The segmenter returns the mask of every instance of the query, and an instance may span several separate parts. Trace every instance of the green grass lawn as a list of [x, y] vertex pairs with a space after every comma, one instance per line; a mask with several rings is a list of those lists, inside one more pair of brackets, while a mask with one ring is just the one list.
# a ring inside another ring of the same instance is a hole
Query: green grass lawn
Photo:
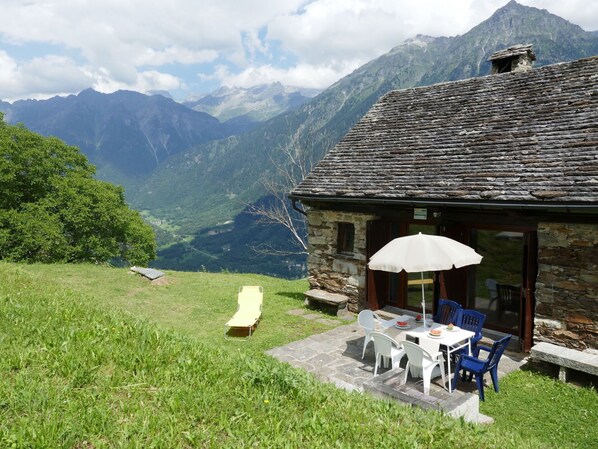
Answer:
[[[329, 329], [330, 325], [287, 314], [289, 310], [304, 308], [302, 293], [307, 287], [306, 281], [291, 281], [251, 275], [168, 272], [163, 284], [152, 284], [127, 270], [87, 265], [20, 265], [0, 263], [0, 447], [69, 448], [189, 448], [298, 447], [321, 448], [590, 448], [598, 439], [597, 420], [598, 396], [595, 390], [563, 385], [535, 373], [517, 372], [501, 380], [501, 393], [489, 392], [481, 411], [496, 418], [492, 426], [473, 425], [432, 412], [426, 412], [320, 384], [309, 375], [263, 354], [263, 350]], [[236, 309], [236, 291], [240, 285], [263, 285], [265, 293], [264, 317], [251, 340], [241, 342], [223, 339], [223, 325]]]
[[528, 370], [520, 370], [510, 374], [500, 381], [500, 391], [497, 395], [490, 387], [486, 402], [481, 404], [480, 411], [495, 418], [495, 427], [508, 431], [514, 431], [542, 441], [545, 447], [586, 449], [598, 447], [598, 392], [593, 388], [582, 388], [560, 382], [554, 378]]
[[[287, 314], [289, 310], [303, 309], [304, 293], [309, 287], [305, 280], [292, 281], [254, 274], [246, 274], [167, 271], [165, 277], [153, 283], [127, 269], [85, 265], [35, 265], [21, 266], [23, 270], [49, 280], [58, 281], [63, 287], [85, 295], [97, 303], [112, 309], [124, 310], [135, 317], [144, 317], [159, 325], [223, 348], [233, 348], [259, 352], [330, 329], [330, 325]], [[243, 285], [261, 285], [264, 290], [264, 301], [262, 321], [249, 342], [224, 340], [224, 325], [237, 310], [237, 290]], [[321, 315], [340, 324], [346, 322], [327, 315]]]

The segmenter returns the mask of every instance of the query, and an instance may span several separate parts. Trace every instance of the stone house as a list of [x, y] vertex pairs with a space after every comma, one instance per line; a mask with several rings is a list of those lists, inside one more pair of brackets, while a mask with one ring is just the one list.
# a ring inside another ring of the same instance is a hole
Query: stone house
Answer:
[[[487, 76], [391, 92], [383, 96], [289, 195], [295, 203], [300, 202], [307, 212], [309, 253], [308, 264], [310, 288], [348, 295], [350, 311], [391, 306], [416, 312], [420, 310], [418, 294], [424, 282], [431, 310], [440, 298], [449, 298], [487, 314], [486, 329], [513, 334], [525, 352], [541, 340], [576, 349], [598, 348], [598, 57], [530, 69], [534, 56], [530, 46], [515, 46], [492, 55], [493, 73]], [[415, 274], [393, 274], [367, 269], [369, 258], [392, 238], [419, 232], [444, 235], [468, 244], [485, 257], [480, 265], [427, 274], [423, 281]]]

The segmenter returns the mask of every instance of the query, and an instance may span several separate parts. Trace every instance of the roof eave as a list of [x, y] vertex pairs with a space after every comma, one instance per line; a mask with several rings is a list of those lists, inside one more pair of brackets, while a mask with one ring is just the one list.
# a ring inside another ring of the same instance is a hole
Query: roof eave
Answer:
[[598, 213], [598, 203], [594, 202], [534, 202], [510, 201], [466, 200], [430, 199], [424, 198], [391, 198], [369, 197], [355, 197], [290, 193], [289, 198], [293, 200], [327, 203], [363, 204], [376, 205], [399, 205], [417, 207], [454, 207], [484, 209], [540, 210], [544, 210], [568, 212], [576, 211], [581, 212], [594, 212]]

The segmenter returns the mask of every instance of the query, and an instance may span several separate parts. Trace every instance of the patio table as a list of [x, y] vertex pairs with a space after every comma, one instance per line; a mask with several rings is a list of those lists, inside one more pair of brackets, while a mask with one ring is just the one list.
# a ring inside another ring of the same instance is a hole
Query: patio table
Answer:
[[[386, 329], [384, 332], [394, 339], [399, 341], [398, 335], [403, 333], [407, 336], [418, 340], [428, 351], [437, 352], [441, 345], [445, 346], [447, 351], [448, 381], [448, 391], [452, 394], [451, 363], [451, 354], [467, 346], [468, 353], [471, 355], [471, 338], [476, 334], [468, 330], [460, 329], [453, 331], [446, 330], [446, 326], [438, 323], [433, 323], [431, 327], [429, 326], [424, 327], [423, 325], [416, 328], [402, 329], [393, 326]], [[442, 329], [441, 337], [431, 337], [428, 332], [432, 329]], [[396, 321], [405, 321], [409, 322], [413, 318], [406, 316], [399, 316]]]

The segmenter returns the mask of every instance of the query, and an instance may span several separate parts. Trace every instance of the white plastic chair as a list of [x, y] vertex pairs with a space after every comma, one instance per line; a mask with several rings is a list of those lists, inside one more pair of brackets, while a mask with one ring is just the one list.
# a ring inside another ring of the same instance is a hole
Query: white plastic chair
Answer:
[[388, 328], [394, 324], [394, 320], [387, 320], [381, 319], [374, 311], [367, 309], [361, 311], [358, 316], [358, 322], [359, 326], [363, 328], [365, 332], [365, 336], [362, 355], [362, 359], [364, 358], [367, 345], [372, 339], [370, 334], [376, 330], [376, 324], [378, 324], [383, 328]]
[[405, 351], [407, 356], [407, 363], [405, 369], [405, 383], [410, 372], [412, 377], [423, 378], [424, 390], [424, 394], [429, 395], [431, 379], [442, 375], [443, 385], [446, 385], [444, 365], [444, 359], [441, 352], [431, 353], [422, 347], [410, 341], [405, 341], [400, 344]]
[[378, 368], [382, 362], [386, 368], [388, 360], [391, 363], [390, 368], [400, 365], [401, 360], [405, 354], [405, 350], [401, 347], [399, 343], [387, 335], [377, 332], [372, 332], [371, 337], [374, 342], [376, 358], [374, 373], [376, 377]]

